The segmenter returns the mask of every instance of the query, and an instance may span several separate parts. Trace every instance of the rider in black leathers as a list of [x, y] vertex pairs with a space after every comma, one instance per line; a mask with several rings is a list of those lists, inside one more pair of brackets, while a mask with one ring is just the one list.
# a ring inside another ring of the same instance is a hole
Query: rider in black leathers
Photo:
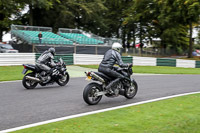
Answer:
[[49, 48], [49, 49], [42, 53], [40, 57], [37, 59], [36, 64], [39, 68], [47, 72], [47, 74], [51, 75], [52, 74], [54, 69], [52, 68], [56, 66], [55, 62], [53, 61], [55, 53], [55, 49], [53, 48]]
[[119, 54], [120, 50], [122, 47], [122, 45], [121, 44], [116, 42], [117, 43], [113, 43], [112, 48], [113, 49], [108, 50], [105, 54], [102, 61], [99, 66], [98, 71], [104, 73], [104, 74], [110, 76], [108, 77], [112, 77], [116, 80], [111, 81], [107, 87], [106, 85], [106, 89], [110, 89], [113, 85], [120, 81], [120, 79], [126, 78], [128, 78], [124, 76], [116, 71], [114, 65], [116, 64], [120, 66], [121, 67], [127, 67], [130, 65], [128, 64], [124, 64], [121, 58], [121, 55]]

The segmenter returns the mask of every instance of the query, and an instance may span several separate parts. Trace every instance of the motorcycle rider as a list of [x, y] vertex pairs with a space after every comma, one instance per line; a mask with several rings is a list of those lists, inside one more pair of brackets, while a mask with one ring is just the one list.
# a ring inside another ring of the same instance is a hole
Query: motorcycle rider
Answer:
[[47, 73], [49, 81], [50, 76], [48, 75], [51, 75], [55, 69], [53, 67], [57, 66], [56, 65], [54, 61], [53, 61], [55, 53], [55, 49], [51, 47], [52, 48], [50, 48], [42, 53], [40, 57], [37, 59], [36, 64], [39, 68], [43, 70]]
[[130, 79], [117, 72], [115, 69], [117, 69], [113, 66], [116, 64], [120, 66], [121, 67], [127, 67], [131, 64], [124, 64], [121, 58], [120, 52], [119, 54], [121, 47], [122, 49], [122, 45], [120, 43], [116, 42], [114, 44], [113, 42], [112, 49], [108, 50], [104, 55], [103, 59], [99, 66], [98, 71], [104, 73], [105, 75], [109, 75], [109, 77], [111, 77], [116, 78], [108, 84], [109, 85], [104, 88], [109, 89], [113, 86], [113, 85], [120, 81], [120, 79], [126, 78], [126, 79], [130, 81]]

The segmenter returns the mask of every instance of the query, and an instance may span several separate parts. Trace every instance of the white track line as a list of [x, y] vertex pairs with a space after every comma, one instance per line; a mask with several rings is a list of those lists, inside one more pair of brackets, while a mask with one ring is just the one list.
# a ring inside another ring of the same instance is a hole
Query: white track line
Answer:
[[13, 81], [0, 81], [0, 83], [6, 83], [19, 82], [23, 80], [15, 80]]
[[153, 102], [167, 99], [176, 97], [183, 96], [187, 95], [200, 93], [200, 92], [190, 92], [192, 93], [187, 93], [176, 95], [169, 96], [155, 99], [144, 101], [136, 103], [124, 105], [110, 108], [94, 111], [84, 113], [68, 116], [55, 119], [45, 121], [31, 124], [30, 125], [26, 125], [19, 127], [14, 128], [0, 131], [0, 133], [6, 133], [19, 130], [23, 129], [37, 126], [50, 123], [55, 122], [56, 122], [69, 119], [83, 116], [99, 113], [107, 111], [115, 110], [118, 109], [132, 106], [141, 104]]

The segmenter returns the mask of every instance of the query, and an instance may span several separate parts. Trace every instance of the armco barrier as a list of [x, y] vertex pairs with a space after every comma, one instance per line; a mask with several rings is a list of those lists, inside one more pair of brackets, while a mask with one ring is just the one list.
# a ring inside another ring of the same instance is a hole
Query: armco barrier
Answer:
[[10, 66], [15, 65], [30, 64], [35, 64], [35, 53], [1, 53], [0, 56], [0, 66]]
[[122, 56], [122, 61], [125, 63], [132, 63], [133, 57]]
[[[158, 58], [146, 57], [142, 57], [132, 56], [134, 57], [128, 56], [123, 56], [122, 59], [124, 63], [133, 63], [133, 65], [138, 66], [171, 66], [176, 67], [195, 68], [200, 68], [200, 61], [189, 60], [177, 59]], [[21, 64], [35, 64], [35, 62], [41, 54], [29, 53], [1, 53], [0, 56], [0, 66], [23, 65]], [[103, 57], [103, 55], [83, 54], [58, 54], [55, 56], [55, 60], [57, 60], [61, 57], [67, 65], [80, 64], [87, 65], [98, 64], [102, 61]]]
[[180, 59], [176, 59], [176, 67], [180, 67], [189, 68], [195, 68], [195, 60], [186, 60]]
[[172, 59], [162, 58], [157, 58], [157, 66], [169, 66], [176, 67], [176, 59]]
[[200, 61], [196, 61], [195, 64], [195, 68], [200, 68]]
[[[103, 58], [103, 55], [98, 55], [84, 54], [74, 54], [74, 64], [85, 64], [89, 65], [90, 64], [100, 64]], [[123, 56], [122, 59], [124, 63], [132, 63], [132, 57], [127, 57]]]
[[148, 57], [133, 57], [133, 65], [144, 66], [156, 66], [156, 58]]
[[[57, 60], [61, 57], [66, 64], [67, 65], [73, 65], [74, 64], [73, 59], [73, 54], [57, 54], [56, 56], [55, 54], [54, 60]], [[41, 54], [36, 54], [35, 58], [36, 56], [36, 61], [38, 59]]]
[[74, 54], [74, 62], [75, 66], [77, 64], [83, 64], [87, 65], [92, 64], [100, 64], [101, 60], [102, 62], [103, 56], [104, 55], [98, 55], [84, 54]]

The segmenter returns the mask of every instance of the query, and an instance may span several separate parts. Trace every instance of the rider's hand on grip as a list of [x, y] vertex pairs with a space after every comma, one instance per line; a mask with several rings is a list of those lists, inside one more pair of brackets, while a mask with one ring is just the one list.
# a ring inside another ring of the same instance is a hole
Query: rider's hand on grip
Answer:
[[132, 63], [128, 63], [128, 67], [132, 67]]

